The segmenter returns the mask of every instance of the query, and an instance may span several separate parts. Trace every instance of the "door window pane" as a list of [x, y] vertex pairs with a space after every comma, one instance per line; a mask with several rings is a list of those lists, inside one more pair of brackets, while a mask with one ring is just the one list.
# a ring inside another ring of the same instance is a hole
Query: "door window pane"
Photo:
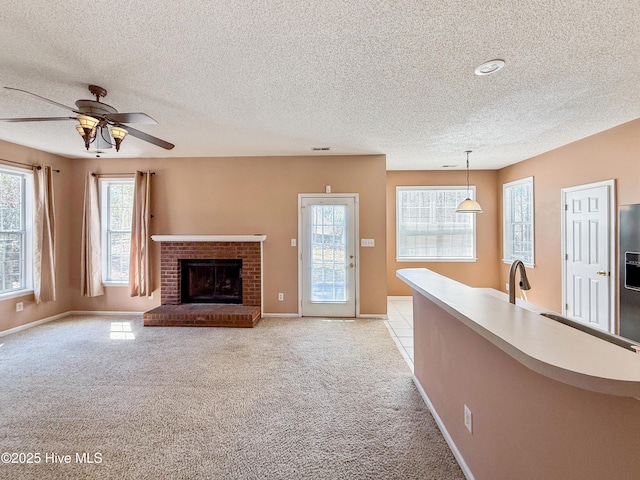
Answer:
[[346, 271], [347, 267], [346, 256], [346, 205], [311, 205], [311, 302], [346, 302]]

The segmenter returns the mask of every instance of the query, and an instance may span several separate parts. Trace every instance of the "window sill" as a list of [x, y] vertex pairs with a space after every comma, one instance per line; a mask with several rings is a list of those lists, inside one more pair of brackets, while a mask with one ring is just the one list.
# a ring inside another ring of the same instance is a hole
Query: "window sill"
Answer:
[[429, 262], [464, 262], [473, 263], [477, 261], [477, 258], [419, 258], [421, 257], [413, 258], [404, 257], [402, 258], [396, 258], [396, 262], [413, 262], [411, 263], [422, 262], [424, 263]]
[[0, 301], [7, 300], [20, 297], [31, 295], [35, 292], [31, 289], [26, 289], [24, 290], [16, 291], [3, 294], [0, 294]]
[[123, 282], [107, 281], [103, 281], [102, 284], [106, 287], [126, 287], [128, 286], [128, 282]]
[[[523, 262], [526, 268], [535, 268], [535, 263], [531, 263]], [[506, 264], [511, 265], [516, 259], [509, 260], [507, 259], [502, 259], [502, 262]]]

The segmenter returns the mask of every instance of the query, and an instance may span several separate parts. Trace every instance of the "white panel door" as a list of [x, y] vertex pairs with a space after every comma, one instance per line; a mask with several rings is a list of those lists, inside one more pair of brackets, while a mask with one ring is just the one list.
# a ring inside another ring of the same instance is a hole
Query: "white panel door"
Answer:
[[609, 185], [566, 191], [565, 196], [565, 215], [564, 219], [565, 235], [565, 315], [573, 319], [606, 331], [610, 331], [610, 286], [611, 278], [610, 252]]
[[356, 268], [355, 197], [341, 197], [327, 196], [311, 197], [303, 196], [301, 200], [301, 266], [300, 270], [302, 277], [301, 314], [305, 316], [356, 317]]

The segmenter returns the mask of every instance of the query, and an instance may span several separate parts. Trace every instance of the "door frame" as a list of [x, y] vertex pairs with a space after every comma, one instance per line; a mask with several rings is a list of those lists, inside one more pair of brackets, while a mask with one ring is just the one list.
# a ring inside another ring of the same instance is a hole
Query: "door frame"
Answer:
[[359, 251], [360, 247], [359, 236], [359, 193], [298, 193], [298, 249], [297, 253], [298, 273], [298, 317], [302, 317], [303, 287], [303, 267], [302, 263], [303, 245], [302, 205], [303, 199], [312, 198], [319, 198], [323, 199], [334, 198], [352, 198], [354, 201], [354, 242], [355, 266], [354, 278], [355, 300], [355, 318], [360, 317], [360, 294], [359, 283], [360, 285], [359, 274], [360, 270], [359, 265]]
[[609, 207], [608, 216], [609, 244], [609, 307], [609, 320], [608, 331], [611, 333], [616, 333], [618, 323], [616, 316], [617, 269], [616, 254], [617, 247], [616, 241], [617, 223], [616, 186], [615, 179], [610, 179], [561, 189], [561, 254], [562, 276], [562, 314], [566, 315], [567, 293], [566, 285], [567, 281], [566, 257], [567, 253], [566, 248], [566, 237], [567, 233], [566, 218], [566, 203], [567, 194], [572, 192], [605, 186], [608, 187], [608, 193]]

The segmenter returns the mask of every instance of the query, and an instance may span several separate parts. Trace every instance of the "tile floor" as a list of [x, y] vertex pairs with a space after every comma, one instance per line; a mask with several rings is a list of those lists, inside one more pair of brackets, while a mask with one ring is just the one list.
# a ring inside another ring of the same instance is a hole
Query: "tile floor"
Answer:
[[414, 365], [413, 326], [413, 312], [412, 297], [408, 296], [406, 297], [387, 297], [387, 314], [388, 318], [385, 322], [391, 336], [395, 342], [400, 352], [413, 372]]

